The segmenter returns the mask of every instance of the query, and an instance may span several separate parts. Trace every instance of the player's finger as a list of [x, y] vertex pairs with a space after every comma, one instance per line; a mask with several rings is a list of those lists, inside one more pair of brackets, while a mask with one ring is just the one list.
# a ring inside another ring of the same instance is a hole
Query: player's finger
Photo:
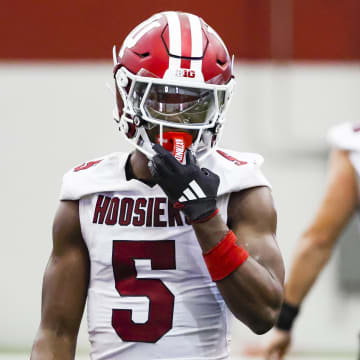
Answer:
[[153, 146], [153, 150], [162, 158], [163, 158], [167, 165], [168, 166], [174, 169], [176, 169], [180, 164], [175, 158], [172, 154], [159, 144], [154, 144]]
[[172, 168], [167, 165], [166, 159], [159, 155], [155, 155], [152, 160], [152, 167], [154, 168], [153, 172], [154, 171], [158, 177], [162, 178], [166, 178], [172, 175], [173, 175]]
[[156, 166], [152, 160], [151, 159], [148, 163], [148, 167], [152, 176], [155, 181], [157, 181], [161, 178], [160, 177], [157, 170]]
[[216, 174], [210, 170], [206, 168], [201, 168], [202, 173], [206, 176], [207, 176], [212, 179], [213, 179], [214, 185], [215, 183], [217, 187], [220, 183], [220, 177]]
[[160, 155], [164, 155], [163, 156], [167, 154], [168, 152], [164, 147], [157, 143], [152, 146], [152, 147], [155, 152]]
[[212, 176], [216, 175], [216, 174], [207, 168], [201, 168], [202, 173], [206, 175], [207, 176]]

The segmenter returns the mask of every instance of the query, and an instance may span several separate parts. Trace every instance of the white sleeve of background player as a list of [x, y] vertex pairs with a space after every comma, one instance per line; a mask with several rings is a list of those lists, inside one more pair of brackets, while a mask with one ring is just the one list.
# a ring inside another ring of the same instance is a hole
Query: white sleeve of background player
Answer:
[[335, 148], [344, 150], [349, 151], [349, 158], [358, 175], [359, 180], [360, 178], [360, 123], [356, 124], [347, 123], [343, 123], [334, 127], [329, 130], [327, 138], [331, 146]]
[[329, 143], [332, 147], [344, 150], [360, 152], [360, 124], [343, 123], [332, 127], [329, 131], [327, 135], [327, 139]]

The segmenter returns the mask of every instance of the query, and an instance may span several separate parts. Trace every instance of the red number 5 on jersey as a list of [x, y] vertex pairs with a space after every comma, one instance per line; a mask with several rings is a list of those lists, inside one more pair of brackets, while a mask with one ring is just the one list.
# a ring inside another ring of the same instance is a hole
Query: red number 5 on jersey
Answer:
[[115, 240], [113, 243], [113, 256], [112, 260], [115, 282], [115, 287], [121, 296], [145, 296], [149, 298], [149, 308], [148, 321], [143, 324], [134, 323], [132, 319], [132, 310], [118, 309], [112, 309], [112, 325], [118, 335], [123, 341], [155, 343], [166, 333], [172, 328], [174, 303], [174, 296], [161, 280], [157, 279], [138, 279], [135, 264], [135, 259], [150, 259], [153, 270], [176, 269], [175, 256], [175, 240], [151, 241], [131, 241]]

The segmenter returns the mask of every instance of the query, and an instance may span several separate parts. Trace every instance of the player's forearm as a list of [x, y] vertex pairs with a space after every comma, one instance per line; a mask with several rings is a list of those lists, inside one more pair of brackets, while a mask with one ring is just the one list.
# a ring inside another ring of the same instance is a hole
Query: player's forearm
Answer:
[[331, 256], [333, 248], [333, 243], [328, 244], [318, 241], [313, 237], [306, 238], [302, 238], [300, 242], [300, 246], [294, 260], [291, 270], [289, 278], [285, 287], [285, 298], [288, 303], [294, 305], [300, 305], [303, 300], [311, 288], [320, 273], [329, 260]]
[[[269, 330], [274, 324], [279, 313], [283, 294], [283, 287], [280, 281], [264, 267], [253, 258], [249, 256], [246, 261], [225, 278], [217, 282], [218, 287], [229, 308], [236, 317], [247, 325], [256, 333], [263, 333]], [[229, 230], [218, 214], [217, 216], [205, 223], [201, 224], [197, 224], [193, 226], [197, 236], [200, 245], [204, 253], [215, 246]]]
[[38, 333], [34, 342], [31, 354], [30, 360], [74, 360], [75, 357], [76, 341], [73, 337], [62, 335], [60, 330], [58, 334], [55, 330], [39, 329]]
[[203, 253], [205, 253], [208, 251], [221, 241], [222, 238], [226, 235], [229, 230], [228, 226], [224, 222], [219, 214], [218, 214], [211, 219], [203, 223], [196, 223], [192, 225]]
[[256, 333], [259, 334], [265, 333], [273, 327], [279, 314], [283, 297], [283, 287], [279, 280], [273, 276], [261, 265], [250, 256], [246, 262], [236, 269], [232, 274], [217, 283], [217, 284], [228, 306], [234, 315]]

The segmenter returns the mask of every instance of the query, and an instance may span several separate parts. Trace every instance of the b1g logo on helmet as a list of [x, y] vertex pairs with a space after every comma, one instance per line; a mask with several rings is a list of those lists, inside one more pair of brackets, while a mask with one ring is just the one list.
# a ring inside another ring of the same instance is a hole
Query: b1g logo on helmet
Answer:
[[176, 76], [180, 77], [195, 78], [196, 72], [195, 74], [195, 70], [185, 69], [184, 69], [181, 68], [176, 70]]

